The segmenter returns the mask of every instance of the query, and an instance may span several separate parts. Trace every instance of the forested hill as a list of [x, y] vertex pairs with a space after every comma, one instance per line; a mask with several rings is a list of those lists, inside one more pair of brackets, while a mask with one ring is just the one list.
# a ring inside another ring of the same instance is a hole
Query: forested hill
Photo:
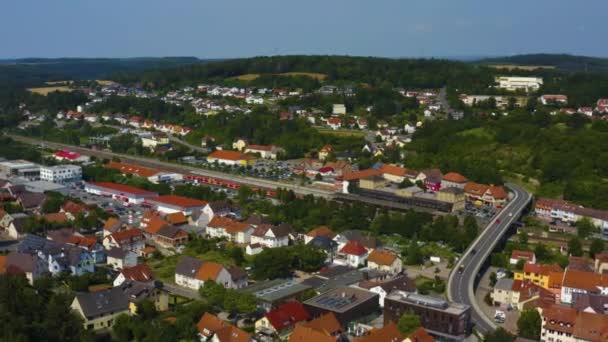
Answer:
[[137, 72], [150, 69], [160, 69], [207, 62], [194, 57], [168, 57], [166, 58], [58, 58], [54, 59], [36, 58], [0, 60], [0, 84], [14, 84], [28, 86], [33, 86], [50, 81], [95, 79], [107, 78], [116, 73], [125, 72]]
[[[124, 74], [113, 79], [127, 83], [142, 82], [153, 88], [160, 88], [183, 85], [190, 85], [198, 83], [223, 81], [231, 78], [236, 81], [240, 75], [254, 75], [258, 77], [249, 82], [255, 85], [269, 84], [281, 86], [287, 78], [292, 85], [297, 78], [305, 89], [319, 82], [319, 78], [309, 77], [301, 73], [321, 74], [326, 82], [338, 83], [343, 82], [365, 83], [373, 86], [406, 84], [415, 87], [423, 87], [435, 88], [440, 87], [451, 81], [461, 80], [463, 82], [475, 83], [475, 79], [483, 79], [485, 83], [492, 78], [484, 69], [461, 62], [435, 59], [396, 59], [365, 57], [333, 56], [293, 56], [259, 57], [229, 60], [213, 63], [185, 66], [169, 69], [148, 71], [135, 74]], [[295, 75], [285, 73], [300, 73]]]
[[526, 54], [506, 57], [490, 58], [475, 61], [476, 64], [489, 65], [507, 65], [530, 66], [551, 66], [561, 71], [576, 72], [587, 72], [598, 73], [596, 72], [608, 73], [608, 58], [577, 56], [565, 54]]

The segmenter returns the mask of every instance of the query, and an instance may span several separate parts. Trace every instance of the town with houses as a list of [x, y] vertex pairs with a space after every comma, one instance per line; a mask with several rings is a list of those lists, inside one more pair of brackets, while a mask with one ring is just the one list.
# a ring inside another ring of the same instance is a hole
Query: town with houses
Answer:
[[[203, 313], [194, 326], [201, 341], [323, 341], [390, 342], [461, 341], [470, 339], [479, 310], [492, 323], [516, 335], [520, 318], [530, 310], [539, 314], [540, 340], [548, 342], [605, 341], [608, 337], [608, 249], [587, 257], [569, 255], [568, 236], [578, 234], [578, 222], [590, 223], [599, 239], [608, 240], [608, 212], [563, 200], [534, 197], [509, 243], [517, 240], [556, 241], [567, 267], [538, 256], [535, 248], [506, 250], [508, 263], [490, 266], [477, 280], [486, 293], [474, 303], [457, 302], [445, 287], [455, 275], [465, 277], [465, 264], [482, 252], [471, 247], [448, 262], [444, 256], [430, 255], [418, 265], [405, 264], [406, 254], [377, 235], [359, 230], [334, 231], [324, 224], [304, 232], [290, 222], [272, 222], [263, 215], [244, 211], [237, 199], [244, 187], [278, 205], [280, 188], [347, 202], [360, 202], [394, 211], [415, 210], [436, 215], [473, 216], [483, 230], [479, 236], [511, 226], [521, 213], [512, 211], [518, 198], [506, 185], [484, 184], [452, 170], [410, 168], [403, 164], [377, 162], [364, 168], [350, 155], [327, 143], [313, 153], [288, 159], [283, 146], [261, 145], [235, 135], [231, 144], [214, 144], [214, 136], [204, 136], [193, 144], [186, 139], [196, 128], [173, 123], [154, 121], [135, 114], [91, 112], [95, 105], [113, 97], [156, 99], [175, 106], [191, 106], [203, 119], [224, 113], [250, 115], [257, 105], [279, 108], [277, 101], [304, 96], [302, 89], [224, 87], [208, 84], [185, 87], [159, 94], [114, 83], [84, 90], [89, 101], [52, 117], [58, 126], [71, 122], [86, 122], [92, 126], [112, 128], [115, 133], [87, 137], [86, 149], [41, 142], [36, 145], [46, 154], [44, 165], [23, 159], [0, 161], [0, 227], [3, 243], [0, 258], [0, 273], [25, 276], [32, 286], [41, 277], [81, 276], [103, 270], [107, 278], [104, 287], [76, 292], [71, 307], [87, 330], [101, 333], [110, 331], [121, 315], [138, 315], [142, 301], [151, 302], [157, 312], [170, 313], [180, 302], [198, 301], [208, 288], [215, 286], [255, 299], [255, 310], [237, 315], [229, 310]], [[376, 157], [412, 142], [415, 132], [432, 120], [461, 118], [461, 112], [446, 107], [444, 89], [399, 89], [395, 91], [420, 105], [420, 115], [400, 125], [379, 119], [371, 130], [366, 113], [351, 113], [344, 103], [332, 104], [331, 111], [295, 106], [276, 112], [280, 121], [300, 119], [319, 129], [357, 134], [365, 138], [360, 151]], [[544, 80], [538, 77], [498, 77], [494, 88], [517, 95], [457, 95], [466, 107], [494, 101], [495, 115], [506, 115], [509, 107], [524, 107], [529, 100], [528, 92], [537, 92]], [[293, 270], [288, 277], [264, 278], [256, 276], [256, 261], [273, 249], [308, 248], [322, 254], [321, 264], [312, 271]], [[112, 151], [112, 138], [131, 134], [150, 156], [161, 157], [178, 146], [186, 146], [193, 154], [173, 163], [139, 159]], [[543, 106], [553, 106], [552, 114], [581, 114], [602, 121], [608, 113], [608, 98], [582, 108], [569, 108], [567, 95], [544, 93], [535, 100]], [[156, 185], [168, 185], [168, 193], [84, 175], [87, 168], [97, 168]], [[221, 200], [206, 200], [173, 193], [179, 186], [206, 187], [226, 198]], [[315, 94], [355, 96], [355, 87], [323, 85]], [[210, 254], [196, 251], [202, 245], [215, 252], [236, 248], [239, 258], [204, 258]], [[24, 108], [25, 119], [18, 127], [25, 131], [45, 120]], [[526, 219], [548, 228], [537, 235], [526, 228]], [[405, 334], [402, 322], [414, 315], [417, 325]], [[429, 284], [442, 284], [443, 290], [428, 291]], [[50, 211], [47, 203], [61, 201]]]

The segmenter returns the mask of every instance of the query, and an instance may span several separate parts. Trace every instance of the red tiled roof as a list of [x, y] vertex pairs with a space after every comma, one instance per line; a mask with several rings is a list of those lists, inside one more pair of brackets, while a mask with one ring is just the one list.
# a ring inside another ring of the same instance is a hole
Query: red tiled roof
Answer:
[[376, 169], [365, 169], [367, 170], [363, 170], [352, 172], [347, 173], [343, 175], [343, 179], [346, 181], [350, 181], [355, 180], [362, 179], [382, 174], [383, 172], [382, 170]]
[[513, 250], [511, 255], [511, 259], [525, 259], [529, 261], [532, 261], [534, 258], [534, 253], [530, 251]]
[[157, 193], [126, 185], [114, 183], [106, 182], [89, 182], [88, 184], [95, 186], [112, 190], [128, 194], [139, 195], [153, 195]]
[[312, 237], [321, 236], [325, 236], [331, 239], [332, 239], [337, 235], [333, 231], [326, 226], [320, 226], [316, 228], [307, 233], [307, 236]]
[[248, 333], [232, 325], [228, 325], [216, 331], [215, 335], [220, 342], [251, 342], [251, 335]]
[[208, 158], [214, 159], [229, 160], [233, 161], [254, 159], [255, 157], [250, 155], [235, 151], [225, 150], [217, 150], [208, 155]]
[[111, 237], [118, 242], [127, 240], [132, 239], [138, 237], [143, 237], [143, 232], [139, 229], [135, 228], [131, 228], [126, 230], [116, 232], [110, 235], [109, 237]]
[[84, 247], [89, 250], [93, 248], [97, 243], [97, 242], [98, 241], [93, 238], [85, 237], [84, 236], [72, 235], [72, 236], [68, 238], [67, 243], [75, 245], [82, 247]]
[[269, 312], [265, 316], [278, 333], [279, 332], [296, 324], [296, 323], [308, 320], [310, 316], [304, 307], [300, 302], [295, 301], [291, 301], [280, 306], [276, 309]]
[[204, 313], [199, 321], [196, 326], [199, 332], [204, 336], [209, 337], [222, 328], [223, 328], [229, 324], [220, 319], [216, 316], [212, 314], [208, 313]]
[[156, 234], [162, 228], [170, 224], [166, 221], [153, 212], [146, 212], [141, 219], [141, 223], [145, 224], [145, 232], [151, 234]]
[[69, 200], [61, 206], [64, 212], [68, 212], [73, 215], [76, 215], [83, 212], [87, 211], [88, 207], [83, 204], [77, 203], [73, 201]]
[[608, 315], [585, 312], [579, 312], [575, 322], [574, 331], [574, 336], [579, 340], [599, 342], [608, 340]]
[[289, 337], [288, 342], [311, 342], [309, 341], [318, 342], [336, 342], [336, 337], [328, 335], [320, 331], [304, 325], [298, 325], [293, 331]]
[[577, 310], [570, 308], [555, 305], [551, 307], [544, 309], [542, 315], [544, 320], [543, 327], [550, 330], [563, 332], [572, 334], [574, 330], [574, 325], [576, 321], [577, 314]]
[[353, 342], [401, 342], [403, 339], [403, 337], [399, 330], [397, 326], [394, 322], [390, 322], [390, 323], [379, 329], [373, 329], [365, 336], [353, 339]]
[[598, 287], [608, 287], [608, 275], [599, 274], [591, 272], [584, 272], [571, 270], [567, 269], [564, 275], [562, 286], [571, 288], [582, 289], [586, 290], [590, 292], [595, 292], [599, 291]]
[[[44, 217], [45, 220], [50, 223], [66, 223], [68, 220], [67, 216], [64, 212], [61, 212], [57, 213], [53, 213], [45, 214]], [[0, 219], [2, 216], [4, 215], [0, 215]]]
[[224, 228], [228, 234], [234, 234], [245, 231], [251, 227], [251, 225], [231, 219], [227, 217], [216, 216], [209, 222], [208, 226], [214, 228]]
[[486, 192], [488, 190], [488, 186], [486, 185], [473, 182], [469, 182], [465, 185], [464, 189], [466, 193], [472, 194], [476, 196], [483, 196]]
[[188, 218], [181, 212], [178, 212], [174, 213], [166, 215], [166, 219], [171, 223], [175, 225], [185, 224], [188, 223]]
[[217, 263], [213, 262], [205, 261], [198, 270], [195, 276], [196, 279], [204, 281], [212, 280], [215, 281], [218, 275], [224, 267]]
[[467, 178], [460, 174], [455, 172], [450, 172], [444, 175], [443, 176], [443, 180], [450, 182], [457, 183], [465, 183], [468, 181]]
[[488, 189], [489, 194], [495, 199], [506, 199], [508, 195], [504, 187], [500, 186], [496, 186], [490, 185]]
[[384, 164], [381, 169], [383, 174], [384, 173], [401, 177], [405, 177], [405, 174], [406, 176], [408, 170], [405, 168], [400, 167], [395, 165], [388, 164]]
[[360, 242], [356, 241], [348, 241], [340, 251], [340, 253], [360, 256], [365, 254], [368, 252], [367, 250]]
[[343, 331], [343, 328], [334, 313], [330, 312], [322, 315], [310, 321], [303, 324], [304, 327], [311, 328], [324, 334], [328, 336], [337, 334]]
[[274, 148], [273, 147], [272, 145], [248, 145], [246, 148], [246, 150], [266, 151], [270, 151]]
[[415, 342], [433, 342], [436, 340], [422, 327], [420, 327], [417, 329], [407, 337], [410, 341]]
[[141, 282], [146, 282], [153, 281], [154, 277], [152, 272], [150, 268], [147, 264], [141, 264], [131, 267], [126, 267], [122, 269], [120, 273], [124, 276], [126, 280], [129, 280]]
[[196, 207], [200, 207], [204, 206], [208, 204], [208, 202], [190, 198], [174, 195], [166, 195], [162, 196], [159, 196], [147, 199], [148, 202], [158, 203], [170, 205], [183, 208]]
[[391, 266], [396, 259], [397, 261], [397, 256], [391, 252], [375, 249], [376, 250], [372, 251], [368, 257], [368, 262], [372, 262], [378, 264], [378, 265]]

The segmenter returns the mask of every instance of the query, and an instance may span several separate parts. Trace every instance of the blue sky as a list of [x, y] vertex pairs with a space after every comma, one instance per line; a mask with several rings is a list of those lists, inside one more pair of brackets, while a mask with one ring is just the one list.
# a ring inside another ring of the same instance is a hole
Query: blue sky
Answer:
[[608, 57], [608, 27], [606, 23], [608, 0], [424, 0], [420, 1], [400, 0], [160, 0], [16, 0], [3, 2], [0, 13], [0, 58], [35, 57], [124, 57], [147, 56], [194, 56], [204, 58], [240, 57], [283, 54], [337, 54], [397, 57], [422, 56], [450, 56], [505, 55], [536, 52], [577, 54]]

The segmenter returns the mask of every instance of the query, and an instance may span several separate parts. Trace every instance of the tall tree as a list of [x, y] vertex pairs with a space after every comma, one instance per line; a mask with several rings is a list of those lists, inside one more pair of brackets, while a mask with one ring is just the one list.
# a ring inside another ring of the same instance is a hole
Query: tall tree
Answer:
[[537, 341], [540, 340], [540, 336], [542, 321], [539, 312], [535, 309], [529, 309], [522, 312], [517, 322], [518, 334], [519, 336]]

